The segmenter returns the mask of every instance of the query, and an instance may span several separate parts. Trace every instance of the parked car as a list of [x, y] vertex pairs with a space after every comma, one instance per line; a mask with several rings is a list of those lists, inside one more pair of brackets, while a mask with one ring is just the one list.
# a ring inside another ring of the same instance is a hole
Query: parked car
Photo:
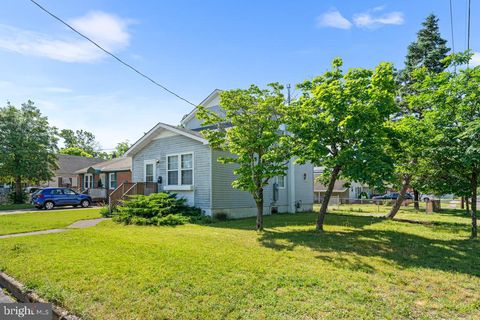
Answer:
[[[377, 200], [395, 200], [399, 197], [399, 193], [397, 192], [389, 192], [383, 195], [377, 196], [372, 197], [372, 199]], [[413, 197], [410, 193], [406, 193], [404, 197], [404, 199], [408, 200], [413, 199]]]
[[76, 207], [80, 206], [84, 208], [89, 207], [92, 202], [92, 200], [90, 196], [78, 193], [68, 188], [45, 188], [38, 191], [32, 195], [32, 203], [35, 207], [39, 209], [43, 208], [48, 210], [52, 209], [57, 206], [71, 206]]
[[26, 187], [23, 191], [28, 197], [28, 201], [31, 201], [32, 199], [33, 194], [34, 194], [43, 188], [37, 187]]

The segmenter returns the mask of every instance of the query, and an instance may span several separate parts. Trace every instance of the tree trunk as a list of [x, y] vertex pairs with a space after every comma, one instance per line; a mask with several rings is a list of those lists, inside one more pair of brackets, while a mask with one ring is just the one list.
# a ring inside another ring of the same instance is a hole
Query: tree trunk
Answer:
[[22, 180], [20, 176], [16, 176], [15, 179], [15, 192], [14, 203], [21, 203], [23, 202], [22, 191], [22, 186], [21, 184]]
[[477, 218], [476, 214], [477, 208], [477, 196], [478, 178], [478, 174], [477, 170], [474, 166], [472, 169], [471, 184], [471, 194], [472, 192], [471, 201], [471, 211], [472, 223], [471, 238], [476, 238], [477, 236]]
[[404, 177], [404, 181], [399, 195], [394, 204], [394, 205], [388, 215], [384, 216], [386, 217], [384, 218], [393, 219], [398, 212], [404, 199], [406, 193], [409, 187], [411, 179], [411, 175], [405, 175]]
[[257, 195], [255, 198], [257, 210], [256, 228], [258, 232], [259, 231], [263, 230], [263, 202], [264, 204], [263, 195], [263, 188], [259, 188], [261, 189], [257, 191]]
[[323, 227], [325, 216], [327, 212], [329, 200], [330, 200], [334, 187], [336, 181], [339, 173], [342, 167], [338, 165], [333, 168], [328, 186], [319, 212], [316, 226], [316, 230], [319, 231], [323, 231]]
[[465, 209], [465, 197], [462, 196], [461, 199], [461, 209]]
[[414, 196], [414, 209], [418, 211], [419, 209], [419, 202], [420, 198], [419, 195], [419, 191], [416, 189], [413, 190]]

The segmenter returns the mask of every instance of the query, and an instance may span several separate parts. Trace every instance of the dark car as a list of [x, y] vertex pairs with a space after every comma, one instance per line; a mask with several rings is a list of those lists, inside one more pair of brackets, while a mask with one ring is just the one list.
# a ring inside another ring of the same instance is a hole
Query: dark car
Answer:
[[[377, 200], [395, 200], [399, 197], [399, 193], [397, 192], [390, 192], [383, 195], [377, 196], [372, 197], [372, 199]], [[410, 193], [406, 193], [404, 197], [404, 199], [408, 200], [413, 199], [412, 195]]]
[[39, 209], [43, 208], [48, 210], [52, 209], [57, 206], [71, 206], [75, 207], [80, 206], [84, 208], [89, 207], [92, 202], [92, 200], [90, 196], [78, 193], [68, 188], [45, 188], [38, 191], [32, 195], [32, 204]]

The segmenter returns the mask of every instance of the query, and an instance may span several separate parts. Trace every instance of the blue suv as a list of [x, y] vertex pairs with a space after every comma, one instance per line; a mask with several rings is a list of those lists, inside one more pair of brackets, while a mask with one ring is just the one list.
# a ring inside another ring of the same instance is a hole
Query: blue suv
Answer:
[[32, 203], [35, 207], [39, 209], [43, 208], [49, 210], [53, 209], [56, 206], [71, 206], [75, 207], [80, 206], [84, 208], [89, 207], [92, 202], [92, 200], [90, 196], [84, 194], [80, 194], [68, 188], [45, 188], [35, 192], [32, 196]]

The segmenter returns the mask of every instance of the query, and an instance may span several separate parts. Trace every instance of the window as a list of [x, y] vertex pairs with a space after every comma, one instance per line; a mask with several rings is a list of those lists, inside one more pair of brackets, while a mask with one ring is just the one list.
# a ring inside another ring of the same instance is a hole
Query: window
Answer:
[[286, 184], [286, 177], [284, 176], [277, 176], [277, 184], [279, 189], [284, 189]]
[[156, 167], [155, 169], [156, 161], [154, 160], [146, 160], [145, 163], [145, 168], [144, 174], [145, 172], [144, 181], [147, 182], [154, 182], [155, 180], [155, 173]]
[[117, 186], [117, 177], [116, 173], [112, 172], [113, 173], [109, 173], [109, 189], [115, 189]]
[[84, 177], [84, 189], [92, 189], [93, 187], [93, 175], [91, 174], [85, 174]]
[[193, 153], [185, 153], [187, 154], [171, 155], [167, 156], [167, 185], [193, 185]]
[[63, 194], [62, 189], [52, 189], [50, 193], [52, 195], [61, 195]]
[[193, 155], [191, 154], [183, 154], [185, 155], [181, 155], [181, 184], [184, 185], [192, 185], [193, 183]]
[[69, 189], [64, 189], [63, 191], [65, 195], [76, 195], [76, 194], [73, 190]]
[[178, 185], [178, 155], [174, 155], [176, 156], [168, 156], [167, 159], [167, 176], [168, 180], [167, 184], [170, 185]]

